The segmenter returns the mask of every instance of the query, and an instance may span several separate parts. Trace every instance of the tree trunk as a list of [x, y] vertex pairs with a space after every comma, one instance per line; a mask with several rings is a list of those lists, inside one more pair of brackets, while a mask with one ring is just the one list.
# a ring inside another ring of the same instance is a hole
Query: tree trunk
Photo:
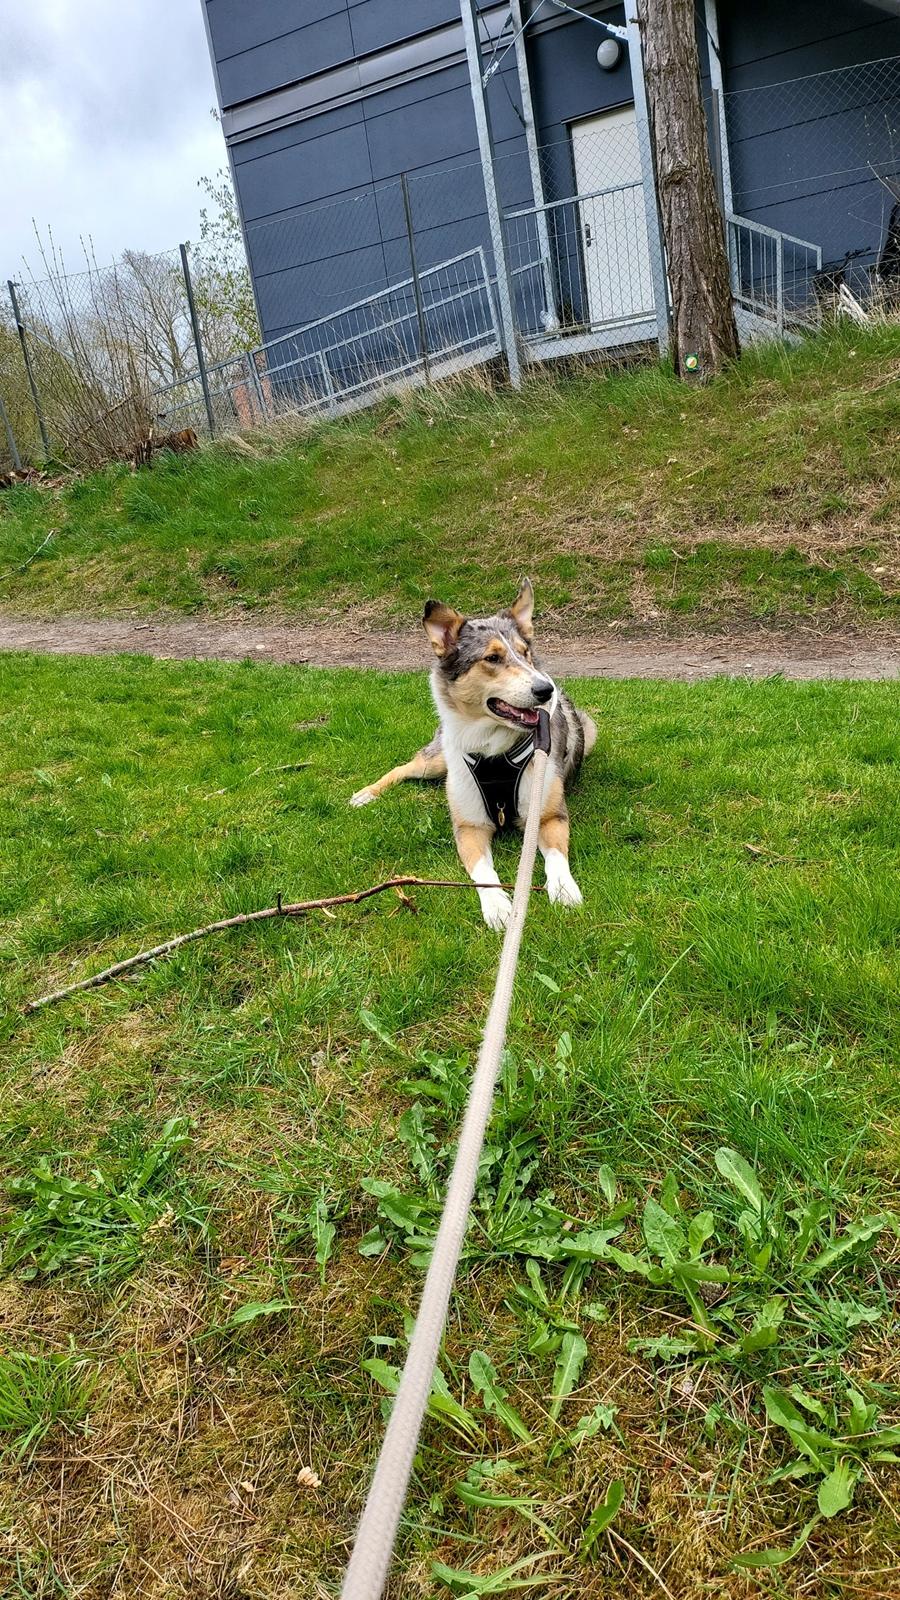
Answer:
[[706, 120], [702, 103], [693, 0], [635, 0], [642, 40], [649, 118], [655, 158], [660, 209], [673, 309], [673, 355], [679, 376], [695, 381], [707, 379], [740, 354], [723, 229], [709, 153]]

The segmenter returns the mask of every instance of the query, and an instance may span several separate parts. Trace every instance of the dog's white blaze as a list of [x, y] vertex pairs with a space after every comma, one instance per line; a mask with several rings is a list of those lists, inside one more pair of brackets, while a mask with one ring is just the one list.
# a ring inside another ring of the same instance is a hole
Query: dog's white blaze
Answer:
[[[553, 694], [545, 709], [551, 718], [559, 703], [559, 692], [553, 679], [544, 670], [538, 670], [529, 662], [518, 655], [511, 645], [507, 643], [507, 649], [514, 663], [525, 671], [529, 673], [533, 684], [536, 679], [541, 679], [551, 684], [553, 688]], [[516, 702], [511, 701], [507, 702], [515, 706]]]
[[571, 907], [582, 904], [582, 896], [569, 867], [568, 860], [561, 850], [552, 848], [544, 852], [545, 867], [548, 896], [552, 902]]

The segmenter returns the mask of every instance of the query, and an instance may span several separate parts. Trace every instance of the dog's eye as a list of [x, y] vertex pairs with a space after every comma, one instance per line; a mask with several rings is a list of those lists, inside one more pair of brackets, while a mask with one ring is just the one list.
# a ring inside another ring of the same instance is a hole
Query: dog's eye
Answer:
[[501, 652], [494, 651], [486, 655], [484, 659], [491, 664], [501, 664], [504, 658]]

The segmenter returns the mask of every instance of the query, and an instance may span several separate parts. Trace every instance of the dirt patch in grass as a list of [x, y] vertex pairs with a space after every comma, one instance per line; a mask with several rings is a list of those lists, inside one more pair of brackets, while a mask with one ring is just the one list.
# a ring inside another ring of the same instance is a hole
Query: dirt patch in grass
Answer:
[[[650, 590], [642, 582], [639, 599], [648, 619], [640, 633], [606, 628], [590, 635], [545, 632], [540, 643], [547, 665], [562, 676], [594, 676], [614, 679], [651, 678], [692, 682], [720, 675], [762, 677], [779, 674], [794, 680], [840, 679], [881, 680], [900, 677], [900, 629], [888, 624], [869, 630], [851, 628], [817, 629], [811, 626], [747, 627], [738, 631], [678, 635], [657, 624]], [[67, 617], [39, 622], [0, 616], [0, 650], [69, 655], [135, 654], [157, 658], [238, 661], [249, 659], [272, 663], [396, 671], [424, 670], [429, 664], [427, 645], [415, 626], [407, 630], [360, 629], [349, 621], [310, 625], [250, 618], [227, 621], [196, 618], [159, 618], [144, 623], [130, 619]]]

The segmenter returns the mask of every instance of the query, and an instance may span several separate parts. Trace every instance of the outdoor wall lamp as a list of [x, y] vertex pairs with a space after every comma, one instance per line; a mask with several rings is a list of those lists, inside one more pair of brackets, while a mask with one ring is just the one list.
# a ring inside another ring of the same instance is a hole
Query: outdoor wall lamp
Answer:
[[619, 65], [623, 54], [621, 42], [617, 38], [609, 37], [599, 45], [596, 54], [598, 65], [605, 71], [612, 71]]

